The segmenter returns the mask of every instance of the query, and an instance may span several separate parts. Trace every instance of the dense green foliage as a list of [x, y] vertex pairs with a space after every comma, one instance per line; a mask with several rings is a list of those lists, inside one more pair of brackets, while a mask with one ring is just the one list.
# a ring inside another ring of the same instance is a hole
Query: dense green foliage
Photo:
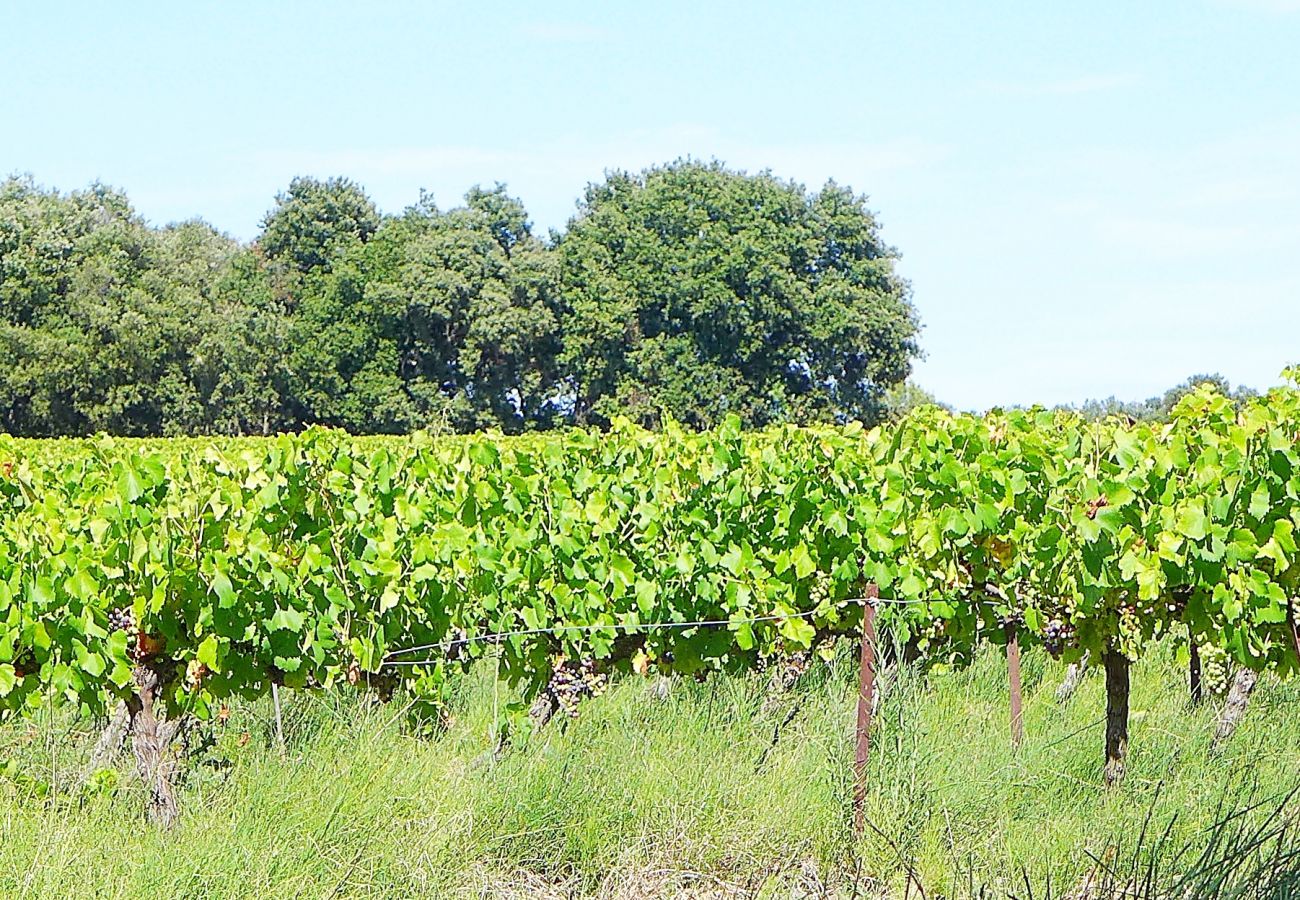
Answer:
[[892, 250], [881, 243], [875, 224], [862, 199], [831, 182], [815, 196], [768, 176], [741, 178], [718, 167], [675, 166], [639, 176], [615, 175], [588, 190], [581, 212], [560, 243], [562, 297], [573, 314], [565, 319], [565, 359], [578, 384], [577, 411], [579, 422], [622, 415], [652, 425], [666, 409], [693, 426], [714, 426], [731, 412], [754, 424], [879, 418], [884, 390], [906, 379], [909, 359], [916, 353], [914, 316], [905, 302], [906, 286], [894, 274]]
[[605, 423], [618, 410], [647, 425], [667, 416], [692, 426], [715, 427], [726, 413], [739, 413], [748, 424], [879, 419], [881, 395], [908, 376], [919, 324], [865, 200], [833, 184], [814, 194], [765, 174], [751, 176], [688, 160], [634, 175], [612, 174], [592, 188], [565, 233], [544, 239], [533, 233], [524, 208], [501, 187], [470, 190], [462, 207], [440, 211], [427, 196], [398, 215], [382, 215], [358, 186], [344, 179], [297, 178], [277, 199], [256, 240], [244, 246], [199, 221], [159, 228], [148, 227], [121, 193], [99, 185], [63, 196], [19, 177], [0, 182], [0, 431], [22, 436], [266, 434], [320, 424], [366, 434], [499, 428], [512, 433], [570, 423]]
[[[1294, 530], [1300, 519], [1300, 391], [1288, 386], [1236, 407], [1208, 387], [1183, 398], [1170, 424], [1090, 423], [1068, 413], [1030, 410], [973, 417], [925, 407], [890, 429], [784, 427], [744, 433], [734, 417], [713, 433], [647, 432], [624, 422], [610, 434], [577, 431], [517, 437], [355, 439], [330, 431], [227, 442], [0, 442], [0, 702], [8, 711], [30, 710], [52, 695], [94, 711], [133, 689], [132, 666], [145, 661], [164, 677], [167, 703], [203, 714], [217, 697], [262, 691], [273, 681], [298, 686], [405, 677], [423, 695], [440, 697], [450, 672], [490, 649], [480, 636], [522, 631], [500, 642], [502, 674], [531, 696], [544, 689], [560, 661], [595, 658], [601, 666], [684, 672], [750, 667], [760, 656], [807, 648], [857, 627], [866, 582], [881, 585], [885, 630], [933, 659], [967, 658], [979, 639], [1004, 640], [1008, 625], [1067, 659], [1086, 651], [1137, 658], [1150, 641], [1168, 633], [1224, 649], [1242, 665], [1288, 673], [1297, 670], [1292, 604], [1300, 569]], [[720, 620], [729, 626], [643, 629], [642, 624]], [[129, 642], [123, 616], [141, 633]]]

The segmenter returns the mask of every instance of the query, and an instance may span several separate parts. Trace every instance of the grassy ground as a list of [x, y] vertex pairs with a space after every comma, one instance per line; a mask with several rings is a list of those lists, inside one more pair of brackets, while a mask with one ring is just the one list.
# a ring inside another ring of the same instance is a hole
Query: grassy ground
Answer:
[[[1163, 865], [1187, 870], [1222, 811], [1283, 793], [1300, 781], [1300, 686], [1263, 679], [1245, 724], [1222, 757], [1207, 758], [1213, 709], [1188, 709], [1182, 672], [1168, 653], [1135, 667], [1130, 775], [1121, 790], [1100, 789], [1101, 676], [1090, 676], [1071, 703], [1058, 707], [1052, 696], [1063, 667], [1031, 653], [1025, 661], [1027, 743], [1018, 754], [1009, 749], [1004, 658], [991, 649], [964, 671], [903, 678], [887, 698], [873, 743], [869, 833], [856, 849], [849, 839], [854, 682], [851, 662], [818, 667], [774, 703], [761, 676], [676, 682], [663, 700], [640, 678], [621, 682], [567, 727], [553, 727], [494, 761], [487, 755], [494, 709], [507, 699], [485, 669], [464, 680], [449, 729], [431, 740], [410, 734], [398, 705], [372, 706], [338, 695], [294, 695], [286, 707], [287, 757], [275, 748], [266, 703], [237, 707], [212, 746], [190, 763], [181, 792], [183, 820], [172, 832], [159, 832], [141, 821], [142, 798], [126, 767], [116, 791], [78, 792], [93, 734], [57, 718], [0, 730], [0, 832], [0, 897], [615, 897], [850, 896], [855, 881], [862, 896], [948, 896], [1049, 896], [1077, 886], [1097, 857], [1125, 864], [1147, 822], [1145, 845], [1191, 846], [1191, 854]], [[756, 764], [793, 706], [798, 708], [761, 768]]]

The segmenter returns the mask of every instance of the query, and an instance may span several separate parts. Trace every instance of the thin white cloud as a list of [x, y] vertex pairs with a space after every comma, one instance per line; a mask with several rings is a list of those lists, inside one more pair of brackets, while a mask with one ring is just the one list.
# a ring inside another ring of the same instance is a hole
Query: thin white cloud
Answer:
[[531, 23], [521, 26], [520, 30], [523, 35], [537, 41], [551, 43], [601, 43], [610, 39], [612, 34], [608, 29], [583, 23], [569, 23], [547, 22], [545, 23]]
[[[1214, 224], [1170, 218], [1117, 216], [1102, 218], [1097, 225], [1098, 237], [1118, 249], [1150, 259], [1164, 260], [1266, 249], [1260, 242], [1266, 235], [1252, 224]], [[1282, 237], [1274, 231], [1271, 236], [1276, 240]]]
[[636, 130], [601, 142], [574, 138], [535, 143], [516, 150], [499, 150], [463, 144], [321, 152], [281, 150], [260, 154], [254, 166], [283, 184], [294, 174], [344, 175], [366, 186], [384, 209], [395, 211], [414, 201], [420, 188], [432, 189], [439, 206], [454, 205], [471, 185], [505, 182], [544, 226], [560, 226], [568, 218], [587, 184], [600, 180], [609, 169], [635, 171], [683, 157], [721, 160], [729, 166], [753, 172], [769, 168], [778, 177], [793, 179], [815, 188], [830, 178], [861, 191], [874, 191], [883, 180], [943, 163], [952, 153], [947, 146], [912, 138], [891, 139], [873, 143], [841, 142], [760, 143], [741, 140], [709, 126], [679, 124], [665, 128]]
[[1219, 0], [1222, 4], [1230, 6], [1277, 14], [1287, 14], [1300, 12], [1300, 0]]
[[1092, 94], [1112, 91], [1136, 85], [1139, 80], [1134, 74], [1096, 74], [1065, 79], [1035, 82], [986, 82], [979, 87], [982, 92], [1005, 96], [1032, 97], [1068, 96]]
[[1151, 263], [1197, 257], [1271, 263], [1286, 257], [1300, 239], [1300, 222], [1293, 213], [1300, 201], [1300, 124], [1280, 124], [1176, 150], [1111, 148], [1055, 158], [1025, 175], [1043, 185], [1042, 192], [1060, 191], [1048, 207], [1124, 257]]

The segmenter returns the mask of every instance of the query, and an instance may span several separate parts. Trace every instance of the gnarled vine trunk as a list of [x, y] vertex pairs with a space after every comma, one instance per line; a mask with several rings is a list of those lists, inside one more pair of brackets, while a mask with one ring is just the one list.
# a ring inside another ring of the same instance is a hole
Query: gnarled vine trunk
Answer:
[[1236, 673], [1224, 707], [1220, 714], [1216, 724], [1215, 734], [1211, 746], [1211, 753], [1218, 752], [1226, 741], [1230, 739], [1244, 717], [1248, 706], [1250, 697], [1258, 681], [1258, 673], [1242, 667]]
[[130, 721], [130, 714], [127, 704], [123, 702], [117, 705], [99, 738], [93, 751], [83, 780], [87, 780], [101, 769], [112, 766], [117, 758], [128, 732]]
[[1130, 687], [1130, 661], [1125, 655], [1113, 649], [1108, 649], [1103, 658], [1107, 696], [1105, 741], [1106, 747], [1106, 758], [1104, 772], [1104, 779], [1107, 786], [1117, 786], [1124, 778], [1128, 739], [1129, 701]]
[[178, 721], [165, 722], [158, 717], [158, 707], [163, 681], [158, 669], [150, 665], [138, 665], [135, 670], [136, 692], [126, 701], [137, 769], [147, 791], [147, 813], [151, 820], [165, 827], [173, 826], [178, 816], [178, 807], [172, 782], [175, 774], [176, 764], [169, 748], [178, 726]]
[[658, 701], [665, 701], [671, 696], [673, 684], [673, 675], [659, 674], [655, 678], [651, 686], [651, 694], [654, 699]]
[[1076, 663], [1069, 664], [1065, 675], [1055, 694], [1056, 703], [1064, 703], [1071, 699], [1086, 676], [1091, 660], [1090, 651], [1085, 651], [1081, 659]]

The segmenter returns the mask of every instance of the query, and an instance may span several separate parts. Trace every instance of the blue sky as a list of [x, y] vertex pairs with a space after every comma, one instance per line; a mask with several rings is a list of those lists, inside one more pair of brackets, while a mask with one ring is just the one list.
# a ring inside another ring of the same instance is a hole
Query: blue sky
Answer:
[[363, 183], [385, 211], [400, 211], [427, 188], [445, 208], [473, 184], [505, 181], [542, 227], [562, 227], [585, 185], [610, 168], [637, 168], [689, 154], [819, 185], [829, 177], [869, 195], [888, 241], [899, 248], [925, 328], [916, 381], [958, 407], [1081, 401], [1088, 397], [1145, 398], [1200, 370], [1263, 388], [1300, 355], [1300, 0], [1051, 3], [853, 2], [466, 3], [404, 2], [56, 2], [10, 5], [0, 32], [0, 173], [31, 172], [41, 183], [68, 190], [98, 179], [125, 188], [140, 211], [156, 224], [198, 216], [241, 238], [252, 237], [274, 196], [295, 174], [346, 175]]

